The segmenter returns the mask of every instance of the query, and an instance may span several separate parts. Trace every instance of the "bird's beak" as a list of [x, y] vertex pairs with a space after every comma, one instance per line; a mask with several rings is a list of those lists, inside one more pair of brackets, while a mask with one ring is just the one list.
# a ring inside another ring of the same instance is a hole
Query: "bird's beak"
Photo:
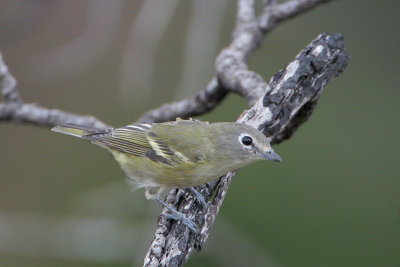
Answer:
[[280, 156], [271, 149], [272, 150], [270, 150], [263, 154], [263, 156], [265, 159], [277, 162], [282, 162], [282, 160]]

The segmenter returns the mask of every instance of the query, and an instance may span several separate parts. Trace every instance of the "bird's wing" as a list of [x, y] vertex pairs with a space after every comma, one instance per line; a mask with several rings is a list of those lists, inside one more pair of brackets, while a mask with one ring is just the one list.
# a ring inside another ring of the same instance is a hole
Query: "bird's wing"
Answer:
[[184, 159], [180, 155], [169, 148], [168, 146], [158, 135], [151, 131], [152, 125], [150, 124], [136, 124], [114, 129], [110, 133], [102, 134], [96, 134], [89, 137], [88, 139], [97, 144], [105, 147], [136, 156], [146, 157], [152, 161], [169, 165], [177, 165], [182, 163]]

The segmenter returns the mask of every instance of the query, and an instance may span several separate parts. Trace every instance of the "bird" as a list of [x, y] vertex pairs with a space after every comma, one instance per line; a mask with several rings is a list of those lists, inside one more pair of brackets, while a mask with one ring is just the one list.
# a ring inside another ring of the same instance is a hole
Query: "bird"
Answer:
[[128, 177], [128, 181], [136, 187], [144, 187], [146, 198], [157, 200], [171, 212], [169, 218], [180, 220], [192, 230], [196, 232], [196, 225], [185, 216], [169, 205], [161, 198], [162, 194], [173, 188], [188, 188], [200, 201], [203, 205], [207, 205], [201, 195], [192, 188], [214, 180], [231, 171], [261, 160], [282, 161], [281, 157], [273, 150], [267, 137], [257, 129], [245, 124], [234, 122], [224, 122], [210, 123], [192, 119], [184, 120], [178, 118], [174, 121], [155, 123], [137, 123], [118, 128], [111, 128], [103, 129], [70, 123], [66, 123], [52, 128], [52, 131], [81, 138], [106, 149], [110, 152]]

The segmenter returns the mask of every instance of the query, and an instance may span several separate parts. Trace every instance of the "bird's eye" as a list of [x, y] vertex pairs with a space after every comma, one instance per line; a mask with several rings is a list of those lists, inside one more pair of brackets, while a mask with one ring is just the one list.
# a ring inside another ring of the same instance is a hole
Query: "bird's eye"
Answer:
[[242, 137], [241, 142], [244, 144], [242, 145], [249, 146], [251, 145], [253, 141], [251, 137], [247, 136], [243, 136], [245, 137]]

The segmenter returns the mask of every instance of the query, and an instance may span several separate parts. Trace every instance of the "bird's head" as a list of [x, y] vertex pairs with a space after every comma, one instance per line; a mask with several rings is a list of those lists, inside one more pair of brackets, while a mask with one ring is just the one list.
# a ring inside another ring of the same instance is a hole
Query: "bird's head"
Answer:
[[216, 123], [215, 125], [220, 133], [218, 136], [218, 144], [221, 144], [220, 149], [225, 149], [227, 158], [229, 158], [247, 161], [268, 160], [279, 162], [283, 162], [281, 158], [277, 153], [275, 153], [265, 135], [258, 130], [248, 125], [237, 123]]

